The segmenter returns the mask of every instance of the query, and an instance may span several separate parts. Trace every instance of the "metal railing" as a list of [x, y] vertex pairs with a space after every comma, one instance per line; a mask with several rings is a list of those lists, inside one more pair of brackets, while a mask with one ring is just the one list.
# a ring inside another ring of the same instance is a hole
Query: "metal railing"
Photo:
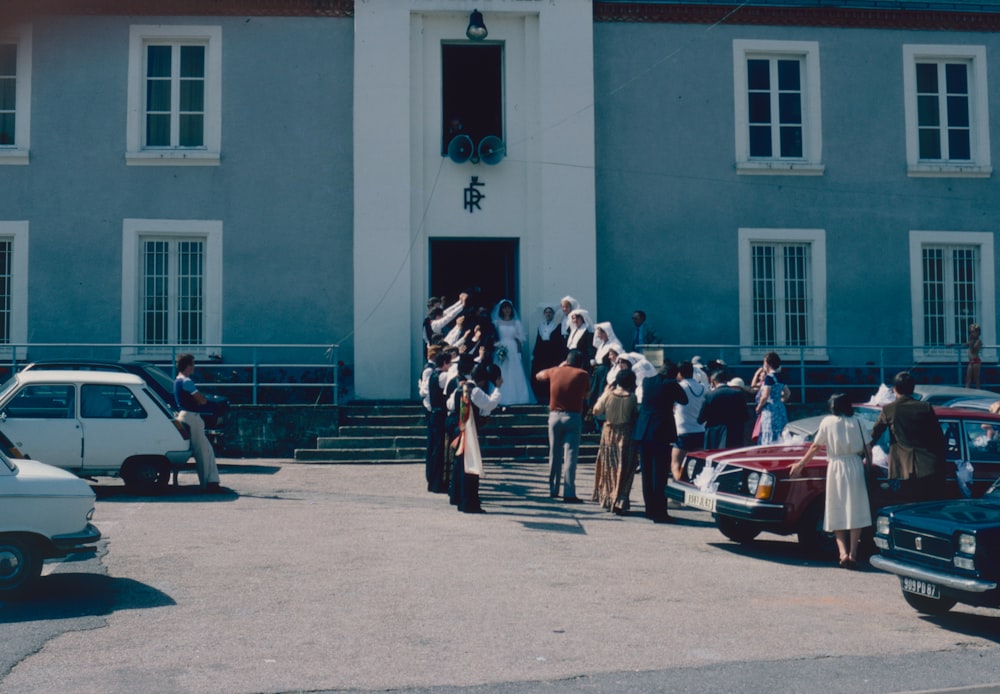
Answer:
[[350, 367], [339, 360], [339, 344], [266, 344], [180, 345], [157, 345], [90, 343], [21, 343], [0, 345], [0, 376], [6, 378], [29, 362], [44, 361], [143, 361], [158, 365], [171, 379], [174, 375], [174, 359], [178, 354], [191, 353], [196, 357], [195, 379], [198, 384], [218, 394], [227, 396], [233, 404], [337, 404], [350, 388], [352, 373]]
[[[658, 344], [641, 346], [641, 350], [655, 363], [657, 358], [678, 362], [698, 356], [704, 365], [721, 360], [731, 375], [741, 377], [748, 385], [766, 352], [775, 350], [782, 359], [781, 381], [791, 388], [793, 401], [804, 403], [825, 400], [831, 393], [844, 392], [857, 397], [873, 394], [881, 384], [890, 385], [897, 372], [908, 369], [921, 384], [964, 386], [968, 362], [966, 345], [953, 345], [930, 348], [916, 347], [912, 345], [813, 345], [768, 347], [724, 344]], [[991, 345], [983, 348], [979, 389], [1000, 391], [1000, 366], [997, 361], [997, 346]]]

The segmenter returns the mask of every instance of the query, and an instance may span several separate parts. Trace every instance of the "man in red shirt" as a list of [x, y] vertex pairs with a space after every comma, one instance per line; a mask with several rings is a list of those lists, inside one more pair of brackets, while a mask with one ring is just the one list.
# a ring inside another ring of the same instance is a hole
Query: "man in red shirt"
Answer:
[[548, 382], [550, 392], [548, 429], [550, 446], [549, 461], [550, 498], [557, 498], [564, 462], [566, 467], [563, 483], [563, 503], [583, 503], [576, 495], [575, 480], [582, 430], [582, 418], [590, 387], [590, 376], [584, 368], [584, 354], [572, 349], [564, 362], [557, 366], [539, 372], [536, 377], [539, 381]]

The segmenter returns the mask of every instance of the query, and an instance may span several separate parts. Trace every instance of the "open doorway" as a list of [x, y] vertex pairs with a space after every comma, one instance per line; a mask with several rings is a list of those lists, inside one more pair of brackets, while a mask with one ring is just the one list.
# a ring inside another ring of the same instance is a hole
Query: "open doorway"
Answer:
[[447, 304], [454, 302], [462, 291], [478, 292], [477, 304], [491, 310], [498, 301], [504, 298], [510, 299], [521, 312], [518, 291], [518, 239], [431, 239], [429, 250], [430, 296], [445, 296]]

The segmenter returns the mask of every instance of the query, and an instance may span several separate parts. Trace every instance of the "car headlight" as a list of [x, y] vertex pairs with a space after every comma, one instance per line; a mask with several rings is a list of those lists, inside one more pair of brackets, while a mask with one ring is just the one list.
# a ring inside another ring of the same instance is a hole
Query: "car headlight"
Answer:
[[976, 536], [971, 534], [963, 533], [958, 536], [958, 550], [960, 553], [974, 556], [976, 552]]
[[747, 477], [747, 489], [748, 493], [752, 496], [756, 495], [758, 488], [760, 480], [760, 473], [756, 472], [750, 472]]
[[877, 517], [876, 522], [875, 532], [879, 535], [889, 535], [890, 530], [890, 526], [889, 517], [881, 515]]
[[775, 477], [769, 473], [764, 472], [759, 474], [759, 478], [756, 484], [756, 488], [753, 494], [754, 498], [759, 499], [769, 499], [773, 492], [775, 481]]
[[697, 461], [694, 457], [689, 456], [686, 461], [686, 475], [689, 482], [694, 480]]

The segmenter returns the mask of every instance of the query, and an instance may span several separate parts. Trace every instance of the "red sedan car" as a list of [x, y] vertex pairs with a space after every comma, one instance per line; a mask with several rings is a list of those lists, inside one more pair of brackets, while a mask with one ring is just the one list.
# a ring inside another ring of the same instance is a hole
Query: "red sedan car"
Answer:
[[[762, 532], [796, 536], [805, 551], [832, 551], [832, 535], [823, 532], [827, 460], [822, 452], [814, 457], [797, 479], [789, 477], [789, 468], [803, 456], [810, 444], [789, 444], [714, 451], [698, 451], [687, 455], [681, 479], [668, 482], [665, 496], [688, 507], [706, 510], [713, 514], [719, 530], [728, 538], [741, 543], [750, 542]], [[950, 474], [941, 498], [955, 498], [965, 495], [965, 488], [972, 497], [980, 497], [1000, 474], [1000, 415], [959, 409], [935, 408], [946, 438]], [[873, 465], [869, 470], [869, 495], [874, 511], [885, 506], [901, 502], [893, 483], [886, 478], [886, 469]], [[879, 407], [862, 405], [854, 409], [870, 430], [879, 415]], [[972, 482], [960, 487], [955, 470], [972, 465]], [[879, 443], [885, 452], [889, 449], [887, 433]]]

